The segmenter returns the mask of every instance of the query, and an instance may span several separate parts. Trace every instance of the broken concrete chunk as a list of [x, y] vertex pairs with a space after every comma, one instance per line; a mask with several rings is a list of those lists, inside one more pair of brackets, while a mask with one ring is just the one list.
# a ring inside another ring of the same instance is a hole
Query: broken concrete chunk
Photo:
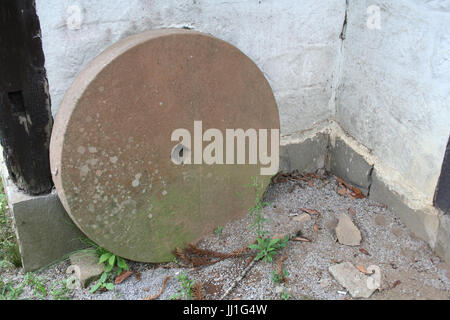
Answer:
[[338, 283], [348, 290], [352, 297], [357, 298], [369, 298], [376, 289], [370, 285], [370, 278], [362, 273], [357, 269], [349, 262], [344, 262], [339, 264], [333, 265], [329, 267], [329, 271], [334, 278], [338, 281]]
[[88, 287], [90, 283], [100, 278], [101, 274], [106, 270], [104, 264], [99, 264], [98, 262], [99, 258], [94, 251], [81, 251], [83, 252], [78, 252], [71, 255], [69, 257], [71, 264], [68, 268], [66, 272], [68, 274], [74, 274], [79, 281], [82, 287], [84, 288]]
[[360, 245], [362, 239], [361, 234], [359, 230], [352, 221], [348, 215], [344, 213], [339, 219], [338, 225], [335, 230], [338, 241], [342, 244], [352, 246], [356, 246]]

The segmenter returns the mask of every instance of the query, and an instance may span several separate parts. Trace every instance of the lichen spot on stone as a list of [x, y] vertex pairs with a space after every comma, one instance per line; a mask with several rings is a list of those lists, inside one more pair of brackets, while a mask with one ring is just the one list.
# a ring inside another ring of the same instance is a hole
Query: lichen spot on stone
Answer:
[[114, 164], [117, 163], [118, 159], [118, 157], [116, 156], [111, 157], [109, 158], [110, 162]]
[[136, 188], [137, 187], [139, 186], [140, 182], [141, 174], [139, 173], [135, 175], [135, 179], [132, 182], [132, 186]]
[[81, 167], [80, 170], [80, 175], [81, 177], [85, 177], [89, 172], [90, 170], [88, 166], [86, 165], [85, 165]]

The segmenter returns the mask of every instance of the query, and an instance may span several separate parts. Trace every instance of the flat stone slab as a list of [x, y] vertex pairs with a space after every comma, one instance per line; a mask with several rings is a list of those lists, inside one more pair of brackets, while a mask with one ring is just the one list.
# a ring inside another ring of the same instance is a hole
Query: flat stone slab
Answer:
[[[127, 38], [113, 45], [96, 58], [81, 72], [67, 92], [55, 118], [50, 149], [53, 180], [64, 207], [77, 226], [94, 242], [119, 256], [132, 260], [146, 262], [162, 262], [171, 260], [173, 249], [195, 241], [234, 218], [242, 217], [255, 202], [256, 189], [247, 186], [252, 183], [252, 177], [256, 177], [264, 190], [268, 184], [271, 176], [260, 176], [261, 164], [229, 165], [219, 164], [175, 164], [170, 160], [174, 151], [185, 160], [189, 154], [193, 163], [196, 157], [194, 121], [202, 121], [202, 131], [212, 128], [218, 129], [225, 136], [225, 129], [280, 129], [278, 109], [270, 86], [262, 73], [252, 61], [235, 47], [211, 36], [188, 30], [165, 29], [152, 31]], [[171, 140], [172, 133], [177, 129], [186, 129], [191, 135], [192, 147]], [[204, 149], [211, 142], [199, 142]]]
[[344, 213], [340, 217], [337, 225], [335, 230], [338, 241], [342, 244], [350, 246], [356, 246], [360, 245], [362, 239], [361, 234], [359, 230], [352, 221], [348, 215]]
[[370, 289], [370, 283], [368, 284], [369, 277], [365, 275], [357, 269], [349, 262], [344, 262], [329, 267], [329, 271], [334, 278], [338, 281], [338, 283], [348, 290], [352, 297], [357, 298], [369, 298], [376, 289]]

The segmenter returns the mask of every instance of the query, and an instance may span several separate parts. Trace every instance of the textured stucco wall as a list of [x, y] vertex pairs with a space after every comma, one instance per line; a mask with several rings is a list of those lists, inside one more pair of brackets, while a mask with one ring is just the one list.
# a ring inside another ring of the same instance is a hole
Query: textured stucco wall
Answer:
[[[150, 29], [187, 26], [201, 32], [209, 33], [236, 46], [253, 60], [265, 74], [271, 85], [279, 107], [282, 135], [290, 134], [309, 128], [315, 123], [331, 118], [335, 112], [333, 87], [338, 58], [341, 46], [340, 36], [345, 14], [345, 0], [305, 0], [301, 1], [283, 0], [245, 0], [220, 2], [216, 0], [118, 0], [114, 1], [62, 0], [36, 0], [37, 12], [40, 18], [42, 31], [42, 38], [52, 101], [52, 112], [56, 112], [65, 92], [78, 72], [82, 70], [86, 64], [103, 50], [121, 38]], [[73, 30], [76, 25], [77, 11], [74, 5], [81, 9], [81, 23], [79, 29]]]
[[[271, 83], [279, 107], [282, 133], [285, 140], [328, 119], [336, 119], [345, 131], [373, 151], [373, 155], [380, 160], [391, 185], [398, 185], [403, 193], [411, 198], [431, 203], [438, 178], [450, 129], [450, 0], [308, 0], [302, 1], [280, 0], [238, 0], [223, 2], [215, 0], [126, 0], [109, 1], [36, 0], [37, 11], [41, 21], [42, 36], [52, 101], [52, 112], [56, 112], [64, 94], [77, 74], [91, 60], [103, 50], [121, 38], [151, 29], [188, 26], [198, 31], [209, 33], [236, 46], [256, 62]], [[380, 29], [370, 29], [367, 25], [368, 15], [367, 8], [372, 5], [380, 7]], [[347, 9], [347, 25], [344, 42], [340, 37]], [[81, 10], [81, 22], [77, 30], [77, 9]]]
[[[383, 0], [371, 1], [349, 0], [346, 36], [343, 48], [342, 72], [337, 93], [337, 106], [336, 117], [343, 129], [373, 151], [374, 156], [380, 161], [379, 166], [389, 184], [396, 186], [399, 191], [414, 201], [431, 204], [441, 167], [450, 129], [450, 0]], [[380, 29], [369, 28], [367, 24], [367, 8], [371, 5], [377, 5], [380, 9]]]

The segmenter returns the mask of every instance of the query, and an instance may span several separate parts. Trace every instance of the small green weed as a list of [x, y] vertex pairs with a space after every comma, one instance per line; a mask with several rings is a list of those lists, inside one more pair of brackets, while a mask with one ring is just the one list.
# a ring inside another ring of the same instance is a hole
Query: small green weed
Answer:
[[[7, 214], [7, 200], [3, 190], [3, 186], [0, 178], [0, 261], [7, 261], [16, 267], [21, 267], [21, 258], [20, 253], [15, 234], [12, 227], [12, 222], [11, 218]], [[3, 267], [6, 265], [2, 263]]]
[[54, 300], [68, 300], [70, 295], [72, 291], [67, 287], [67, 283], [66, 280], [64, 280], [53, 283], [51, 288], [50, 290], [50, 294]]
[[280, 298], [283, 300], [289, 300], [291, 298], [291, 294], [287, 293], [289, 292], [283, 291], [280, 294]]
[[283, 280], [283, 278], [287, 278], [289, 276], [289, 272], [285, 269], [283, 269], [282, 274], [281, 276], [277, 271], [273, 271], [272, 274], [272, 281], [275, 283], [281, 283]]
[[214, 231], [216, 235], [220, 238], [221, 235], [223, 230], [223, 226], [218, 226], [215, 231]]
[[266, 202], [262, 202], [263, 192], [263, 187], [262, 183], [259, 183], [257, 177], [252, 177], [252, 184], [246, 186], [254, 188], [256, 193], [255, 198], [255, 202], [254, 207], [249, 209], [248, 216], [252, 217], [253, 221], [252, 225], [250, 226], [250, 230], [254, 231], [258, 237], [262, 238], [269, 232], [263, 229], [263, 223], [269, 220], [263, 217], [262, 211], [265, 206], [270, 206], [270, 203]]
[[181, 287], [176, 294], [170, 297], [171, 300], [180, 299], [180, 298], [187, 299], [191, 299], [193, 298], [192, 293], [192, 288], [194, 285], [194, 280], [188, 278], [186, 272], [183, 272], [183, 273], [175, 277], [180, 283]]
[[114, 285], [112, 282], [108, 282], [109, 279], [110, 281], [110, 273], [106, 272], [104, 272], [101, 276], [99, 280], [97, 282], [90, 290], [91, 293], [95, 293], [98, 289], [105, 289], [109, 291], [114, 289]]
[[99, 258], [99, 264], [105, 264], [105, 271], [100, 278], [89, 291], [94, 294], [98, 289], [114, 290], [114, 285], [112, 281], [114, 277], [113, 273], [120, 275], [124, 271], [129, 269], [128, 265], [124, 259], [112, 253], [105, 249], [100, 247], [96, 244], [89, 240], [86, 240], [89, 244], [95, 248], [96, 253]]
[[16, 287], [12, 282], [9, 281], [5, 283], [3, 280], [0, 280], [0, 300], [15, 300], [22, 294], [25, 283], [23, 282], [19, 283]]
[[273, 259], [273, 257], [278, 251], [286, 246], [289, 240], [288, 235], [283, 239], [277, 239], [279, 238], [272, 239], [269, 237], [263, 238], [257, 238], [257, 243], [249, 245], [249, 249], [257, 250], [257, 254], [255, 258], [256, 261], [261, 260], [268, 262], [271, 262]]
[[256, 194], [254, 207], [250, 209], [248, 215], [253, 218], [253, 222], [249, 229], [253, 230], [257, 236], [256, 242], [258, 243], [249, 245], [249, 249], [257, 250], [257, 254], [255, 258], [256, 261], [261, 260], [268, 262], [272, 261], [274, 256], [278, 250], [286, 246], [287, 242], [289, 241], [289, 237], [287, 236], [283, 239], [274, 239], [267, 237], [268, 231], [264, 230], [263, 227], [264, 222], [269, 221], [263, 215], [263, 208], [266, 206], [270, 206], [270, 203], [262, 201], [263, 195], [263, 184], [258, 181], [258, 177], [252, 177], [252, 183], [247, 186], [255, 189]]
[[106, 268], [105, 272], [109, 273], [115, 269], [117, 275], [119, 275], [125, 270], [129, 270], [129, 268], [124, 259], [104, 249], [100, 248], [99, 249], [99, 263], [104, 263], [106, 264]]
[[47, 290], [41, 279], [31, 272], [29, 272], [25, 275], [24, 279], [24, 283], [26, 286], [30, 286], [33, 288], [33, 292], [34, 296], [35, 296], [42, 299], [48, 295]]

